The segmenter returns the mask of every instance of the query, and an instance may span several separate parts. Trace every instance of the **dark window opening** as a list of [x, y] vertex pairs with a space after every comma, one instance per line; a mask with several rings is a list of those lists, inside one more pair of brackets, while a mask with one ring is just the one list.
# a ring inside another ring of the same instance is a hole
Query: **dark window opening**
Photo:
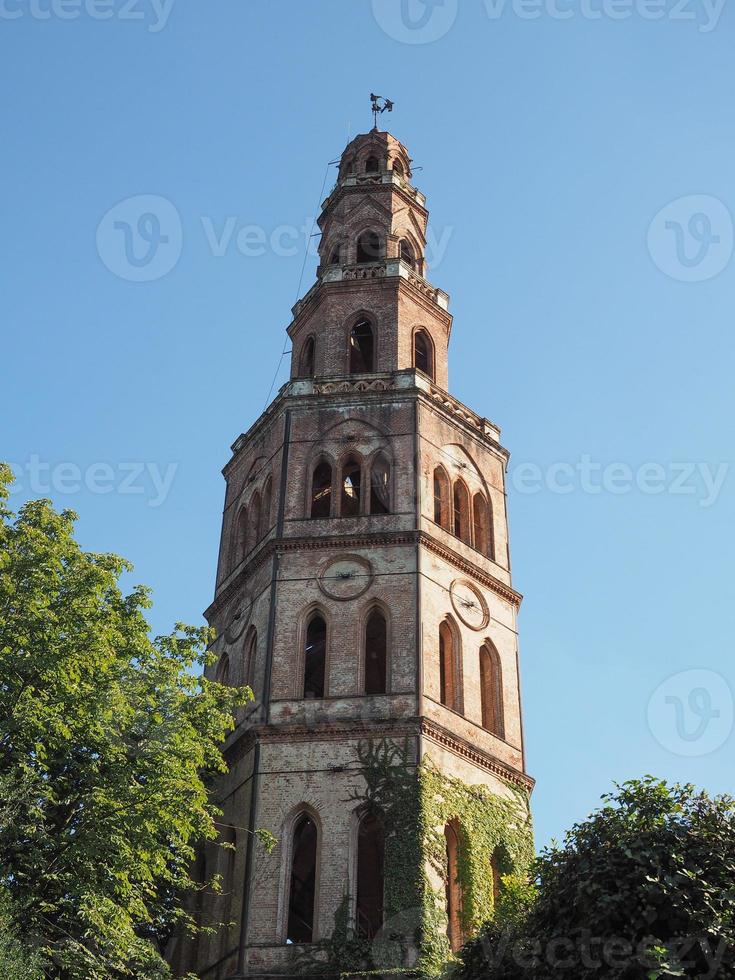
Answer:
[[374, 339], [372, 327], [367, 320], [362, 320], [355, 325], [351, 332], [350, 339], [350, 374], [372, 373], [374, 369]]
[[341, 516], [345, 517], [354, 516], [359, 516], [361, 511], [361, 466], [359, 460], [351, 457], [344, 462], [342, 473]]
[[325, 684], [326, 649], [327, 631], [326, 622], [318, 613], [310, 620], [306, 634], [304, 672], [304, 699], [319, 699], [324, 697]]
[[379, 172], [380, 168], [380, 163], [377, 157], [372, 156], [367, 159], [365, 166], [365, 173], [375, 173]]
[[370, 615], [366, 625], [365, 648], [365, 695], [381, 695], [386, 693], [387, 687], [387, 626], [385, 618], [380, 611], [374, 610]]
[[446, 825], [444, 833], [445, 837], [447, 869], [446, 892], [446, 908], [448, 924], [448, 936], [453, 953], [458, 951], [464, 942], [463, 925], [463, 912], [462, 891], [458, 876], [459, 872], [459, 854], [460, 846], [458, 833], [452, 823]]
[[457, 480], [454, 486], [454, 535], [469, 545], [471, 544], [470, 537], [469, 514], [469, 493], [465, 484], [461, 480]]
[[455, 641], [450, 625], [445, 620], [440, 627], [439, 637], [440, 699], [441, 703], [453, 710], [459, 710], [457, 694], [457, 664], [456, 660], [458, 651], [455, 650]]
[[394, 160], [393, 165], [393, 170], [394, 174], [399, 175], [397, 176], [403, 177], [405, 173], [403, 166], [399, 160]]
[[331, 466], [324, 460], [318, 465], [314, 471], [312, 483], [311, 512], [311, 518], [327, 518], [331, 516], [332, 474]]
[[371, 472], [371, 489], [370, 512], [373, 515], [386, 514], [390, 513], [390, 467], [385, 457], [379, 456], [373, 464]]
[[287, 943], [311, 943], [313, 938], [316, 876], [317, 830], [315, 822], [305, 814], [299, 820], [294, 831], [287, 934]]
[[342, 253], [342, 249], [340, 245], [336, 245], [333, 249], [330, 256], [328, 264], [331, 265], [337, 265], [341, 264], [342, 259], [341, 257]]
[[384, 912], [384, 876], [385, 838], [383, 820], [376, 814], [367, 814], [360, 823], [358, 836], [357, 873], [357, 908], [356, 923], [358, 935], [366, 939], [373, 939], [383, 926]]
[[448, 478], [444, 470], [440, 467], [435, 470], [434, 475], [434, 520], [436, 524], [449, 531], [449, 483]]
[[409, 241], [403, 239], [400, 243], [400, 256], [401, 260], [412, 268], [415, 268], [415, 258], [414, 251]]
[[228, 654], [223, 654], [218, 664], [216, 674], [216, 681], [220, 684], [226, 686], [230, 684], [230, 662]]
[[260, 496], [257, 492], [253, 498], [249, 507], [250, 527], [248, 536], [250, 547], [254, 547], [260, 540], [260, 521], [261, 505]]
[[302, 350], [299, 374], [300, 377], [313, 377], [315, 369], [315, 339], [309, 336]]
[[433, 380], [434, 379], [433, 348], [431, 341], [425, 331], [420, 330], [415, 333], [414, 342], [414, 364], [416, 368]]
[[380, 239], [377, 233], [373, 231], [368, 231], [359, 236], [357, 243], [357, 247], [356, 260], [358, 264], [378, 262], [381, 258], [381, 244]]

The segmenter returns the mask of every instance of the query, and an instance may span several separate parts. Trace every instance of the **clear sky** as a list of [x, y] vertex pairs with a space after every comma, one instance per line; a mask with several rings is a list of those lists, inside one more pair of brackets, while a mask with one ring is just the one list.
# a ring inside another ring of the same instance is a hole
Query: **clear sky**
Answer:
[[[212, 596], [224, 487], [220, 472], [233, 441], [263, 410], [299, 287], [303, 249], [327, 168], [350, 136], [369, 128], [371, 90], [397, 101], [388, 126], [413, 152], [417, 185], [428, 197], [436, 246], [430, 278], [452, 296], [451, 390], [500, 426], [512, 456], [509, 496], [514, 584], [525, 596], [520, 621], [528, 764], [538, 781], [534, 802], [539, 844], [586, 816], [613, 781], [654, 773], [721, 791], [733, 788], [733, 531], [735, 476], [733, 420], [735, 273], [730, 212], [735, 211], [733, 108], [735, 11], [710, 0], [451, 0], [425, 7], [420, 0], [220, 0], [212, 4], [185, 0], [0, 0], [2, 149], [2, 456], [20, 467], [17, 497], [47, 495], [80, 513], [79, 536], [86, 549], [118, 551], [135, 563], [135, 579], [155, 589], [154, 627], [163, 632], [177, 619], [198, 623]], [[301, 293], [313, 282], [314, 261], [308, 260]]]

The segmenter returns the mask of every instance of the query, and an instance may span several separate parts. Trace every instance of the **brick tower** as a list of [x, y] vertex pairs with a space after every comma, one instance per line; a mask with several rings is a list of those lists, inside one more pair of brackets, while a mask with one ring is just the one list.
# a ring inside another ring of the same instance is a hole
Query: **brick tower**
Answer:
[[[527, 861], [531, 844], [527, 803], [533, 781], [525, 774], [516, 625], [520, 596], [511, 586], [505, 491], [507, 457], [498, 428], [448, 394], [449, 297], [425, 278], [426, 201], [412, 183], [411, 158], [399, 140], [376, 129], [351, 141], [342, 156], [336, 185], [323, 205], [317, 281], [294, 309], [288, 332], [293, 344], [291, 379], [249, 431], [237, 439], [223, 474], [227, 484], [215, 598], [206, 615], [218, 633], [213, 678], [253, 688], [256, 700], [241, 711], [224, 749], [230, 771], [217, 788], [226, 848], [211, 846], [201, 861], [203, 880], [219, 873], [223, 890], [201, 892], [197, 913], [214, 931], [176, 944], [171, 962], [208, 980], [309, 971], [308, 963], [340, 969], [339, 950], [361, 968], [414, 965], [423, 957], [448, 955], [493, 909], [506, 876]], [[268, 854], [253, 830], [271, 831], [280, 843]]]

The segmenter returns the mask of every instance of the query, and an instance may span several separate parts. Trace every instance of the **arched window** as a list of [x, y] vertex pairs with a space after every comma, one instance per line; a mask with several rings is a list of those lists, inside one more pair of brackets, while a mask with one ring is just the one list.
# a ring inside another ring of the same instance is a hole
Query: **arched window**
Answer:
[[315, 613], [309, 621], [306, 632], [304, 655], [304, 699], [320, 699], [324, 697], [325, 689], [325, 678], [327, 629], [325, 620], [319, 613]]
[[447, 932], [452, 951], [456, 952], [460, 949], [464, 941], [463, 926], [463, 911], [462, 890], [458, 875], [459, 871], [460, 839], [459, 828], [454, 820], [446, 825], [444, 830], [447, 868], [446, 893]]
[[457, 480], [454, 485], [453, 501], [454, 505], [454, 535], [466, 543], [471, 544], [470, 527], [469, 502], [469, 494], [466, 484], [461, 480]]
[[332, 469], [328, 461], [322, 461], [315, 468], [312, 479], [311, 518], [327, 518], [331, 516], [332, 478]]
[[384, 876], [385, 836], [383, 820], [379, 814], [370, 812], [364, 816], [359, 825], [357, 847], [357, 883], [356, 928], [359, 936], [365, 939], [373, 939], [383, 926], [384, 914]]
[[373, 231], [365, 231], [358, 237], [357, 246], [356, 260], [358, 264], [365, 264], [379, 261], [381, 257], [381, 244], [380, 239], [377, 233]]
[[365, 695], [381, 695], [386, 693], [387, 687], [387, 626], [385, 618], [378, 609], [374, 609], [367, 620], [365, 634]]
[[480, 649], [480, 686], [482, 713], [482, 726], [500, 738], [504, 738], [504, 722], [502, 676], [500, 658], [494, 646], [487, 641]]
[[380, 163], [377, 157], [371, 156], [366, 160], [365, 169], [365, 173], [375, 173], [379, 172], [380, 168]]
[[349, 456], [342, 466], [341, 493], [341, 517], [359, 516], [361, 511], [361, 465], [359, 459]]
[[462, 710], [459, 638], [453, 630], [447, 619], [440, 625], [439, 636], [440, 699], [442, 704], [457, 712]]
[[229, 685], [230, 681], [230, 660], [228, 654], [223, 654], [220, 658], [217, 667], [215, 678], [217, 682], [222, 685]]
[[352, 329], [350, 336], [350, 374], [372, 373], [374, 369], [374, 336], [372, 326], [368, 320], [360, 320]]
[[342, 246], [339, 244], [332, 248], [329, 259], [328, 264], [331, 265], [337, 265], [341, 264], [342, 260]]
[[311, 943], [313, 939], [316, 884], [316, 873], [318, 837], [316, 824], [309, 815], [303, 814], [297, 821], [293, 834], [287, 932], [286, 942], [296, 944]]
[[260, 517], [261, 505], [260, 494], [256, 492], [251, 501], [249, 507], [249, 525], [248, 540], [250, 548], [254, 547], [260, 539]]
[[485, 556], [492, 557], [491, 538], [491, 527], [488, 502], [482, 493], [475, 493], [473, 500], [473, 532], [474, 548]]
[[370, 507], [370, 514], [375, 515], [390, 513], [390, 465], [383, 455], [379, 455], [374, 461], [371, 468]]
[[393, 173], [402, 178], [405, 174], [404, 168], [400, 160], [396, 159], [393, 163]]
[[425, 330], [417, 330], [414, 336], [414, 366], [423, 373], [434, 380], [434, 368], [433, 345], [431, 339]]
[[264, 537], [270, 530], [271, 526], [272, 490], [272, 480], [269, 476], [264, 489], [261, 504], [261, 519], [260, 538]]
[[400, 256], [401, 260], [412, 268], [415, 268], [415, 257], [414, 250], [410, 242], [406, 239], [402, 239], [400, 242]]
[[237, 522], [236, 537], [236, 542], [234, 552], [235, 558], [233, 564], [233, 568], [243, 560], [248, 551], [248, 517], [247, 510], [244, 506], [240, 511]]
[[299, 368], [299, 376], [305, 378], [314, 376], [315, 364], [315, 341], [314, 337], [309, 337], [306, 341], [302, 349]]
[[441, 467], [437, 467], [434, 472], [434, 522], [446, 530], [450, 529], [449, 481], [445, 470]]
[[243, 684], [252, 688], [254, 684], [255, 668], [257, 652], [257, 632], [255, 627], [251, 627], [247, 635], [244, 647], [243, 674]]

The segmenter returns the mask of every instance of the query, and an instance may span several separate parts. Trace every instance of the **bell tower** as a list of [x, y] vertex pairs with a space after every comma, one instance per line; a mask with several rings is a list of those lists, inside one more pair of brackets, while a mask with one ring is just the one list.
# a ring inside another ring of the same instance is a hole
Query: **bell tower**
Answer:
[[[494, 914], [506, 876], [523, 870], [532, 849], [528, 800], [533, 784], [524, 767], [516, 619], [521, 598], [511, 584], [505, 488], [507, 456], [497, 427], [448, 393], [449, 296], [428, 280], [425, 252], [428, 215], [425, 198], [412, 182], [411, 157], [399, 140], [377, 128], [352, 140], [341, 157], [337, 182], [323, 205], [317, 281], [293, 309], [288, 331], [293, 347], [290, 380], [252, 427], [235, 441], [225, 471], [226, 493], [215, 597], [206, 614], [218, 633], [212, 679], [252, 687], [256, 699], [241, 710], [223, 750], [230, 770], [216, 788], [224, 847], [208, 846], [198, 868], [204, 882], [221, 875], [222, 889], [204, 888], [195, 913], [209, 931], [176, 943], [170, 958], [176, 969], [211, 980], [345, 969], [391, 969], [414, 966], [431, 954], [448, 957], [475, 928]], [[271, 853], [260, 843], [259, 830], [268, 830], [279, 842]]]

